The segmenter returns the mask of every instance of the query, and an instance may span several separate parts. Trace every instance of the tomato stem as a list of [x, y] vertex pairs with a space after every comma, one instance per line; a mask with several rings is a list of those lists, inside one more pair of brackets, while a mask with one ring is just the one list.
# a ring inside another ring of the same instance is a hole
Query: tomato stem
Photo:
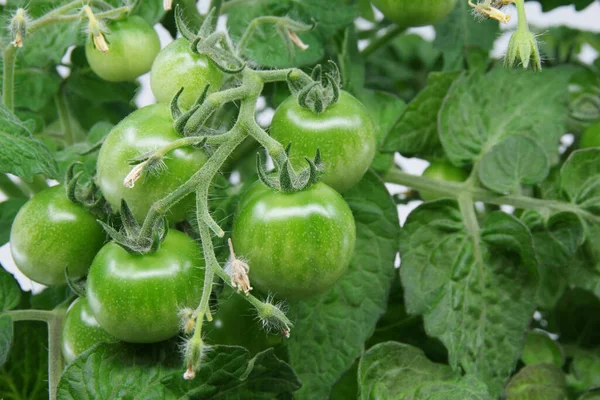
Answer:
[[16, 52], [17, 48], [10, 44], [5, 47], [3, 54], [4, 65], [3, 78], [3, 103], [11, 112], [14, 108], [14, 74], [16, 59]]
[[379, 49], [384, 46], [396, 37], [406, 31], [406, 28], [402, 26], [396, 25], [385, 33], [385, 34], [372, 40], [366, 48], [362, 50], [361, 55], [365, 57], [368, 57]]

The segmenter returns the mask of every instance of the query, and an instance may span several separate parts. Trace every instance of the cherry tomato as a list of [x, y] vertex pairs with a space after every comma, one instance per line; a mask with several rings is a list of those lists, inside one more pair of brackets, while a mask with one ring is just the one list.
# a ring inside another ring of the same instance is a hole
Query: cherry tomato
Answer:
[[[446, 161], [432, 161], [429, 167], [424, 172], [422, 176], [433, 179], [442, 181], [459, 182], [463, 182], [468, 178], [468, 174], [464, 170], [453, 165]], [[441, 198], [439, 195], [425, 191], [421, 191], [420, 194], [424, 201], [432, 201]]]
[[325, 168], [322, 181], [340, 192], [344, 192], [353, 186], [360, 180], [371, 164], [374, 158], [376, 150], [376, 137], [374, 125], [366, 109], [363, 104], [347, 92], [342, 91], [338, 102], [328, 107], [324, 112], [317, 114], [299, 105], [294, 97], [290, 97], [277, 108], [272, 121], [270, 131], [271, 135], [285, 146], [292, 142], [290, 158], [294, 168], [306, 168], [307, 164], [304, 157], [314, 158], [316, 149], [320, 150]]
[[64, 284], [66, 281], [65, 272], [66, 268], [70, 276], [77, 277], [85, 275], [96, 254], [104, 244], [106, 236], [103, 230], [94, 217], [81, 205], [71, 202], [67, 197], [65, 188], [61, 185], [43, 190], [30, 199], [19, 211], [12, 225], [10, 237], [10, 249], [15, 263], [24, 275], [36, 282], [46, 285]]
[[120, 340], [137, 343], [150, 343], [165, 340], [177, 334], [180, 326], [178, 311], [184, 307], [197, 307], [202, 294], [204, 272], [201, 251], [193, 239], [176, 230], [170, 230], [157, 251], [149, 254], [131, 254], [114, 242], [110, 242], [103, 247], [95, 258], [89, 273], [87, 283], [87, 297], [93, 313], [101, 327]]
[[[168, 106], [164, 104], [154, 104], [135, 111], [115, 126], [104, 142], [98, 156], [97, 182], [110, 205], [116, 210], [120, 209], [121, 199], [125, 199], [137, 220], [142, 222], [152, 204], [171, 193], [185, 182], [202, 167], [207, 157], [203, 150], [188, 148], [180, 148], [170, 152], [164, 160], [165, 167], [158, 175], [147, 174], [139, 179], [131, 189], [122, 183], [133, 167], [130, 163], [131, 159], [163, 147], [180, 138], [179, 134], [173, 129], [173, 123]], [[168, 214], [170, 222], [176, 222], [185, 219], [186, 215], [194, 210], [195, 200], [192, 194], [173, 207]]]
[[190, 44], [185, 38], [178, 38], [160, 51], [152, 66], [151, 75], [151, 86], [153, 94], [159, 102], [169, 103], [174, 96], [183, 86], [184, 90], [179, 99], [179, 106], [184, 109], [189, 109], [203, 92], [206, 86], [210, 85], [209, 91], [214, 92], [220, 89], [223, 78], [223, 74], [207, 56], [191, 53]]
[[337, 192], [325, 184], [320, 182], [305, 190], [293, 193], [282, 193], [269, 188], [257, 181], [240, 199], [239, 210], [235, 218], [232, 237], [236, 254], [247, 260], [250, 267], [250, 279], [252, 286], [265, 293], [274, 293], [287, 298], [301, 298], [321, 293], [332, 287], [347, 270], [353, 253], [356, 233], [354, 219], [350, 208]]
[[384, 15], [384, 16], [402, 27], [415, 27], [435, 24], [447, 16], [456, 6], [457, 0], [421, 0], [417, 1], [413, 0], [372, 0], [372, 2]]
[[580, 142], [580, 148], [582, 149], [589, 148], [600, 147], [600, 123], [592, 125], [586, 129], [581, 137]]
[[106, 37], [109, 49], [106, 53], [96, 49], [90, 37], [86, 45], [86, 56], [92, 70], [104, 80], [113, 82], [130, 81], [149, 71], [156, 56], [160, 50], [160, 42], [157, 34], [152, 27], [142, 18], [138, 16], [131, 16], [124, 19], [111, 21], [108, 25], [109, 31]]
[[67, 363], [71, 363], [77, 356], [96, 344], [102, 342], [111, 343], [119, 341], [100, 327], [91, 310], [88, 302], [86, 298], [79, 298], [72, 303], [67, 311], [64, 321], [62, 335], [62, 351], [64, 359]]

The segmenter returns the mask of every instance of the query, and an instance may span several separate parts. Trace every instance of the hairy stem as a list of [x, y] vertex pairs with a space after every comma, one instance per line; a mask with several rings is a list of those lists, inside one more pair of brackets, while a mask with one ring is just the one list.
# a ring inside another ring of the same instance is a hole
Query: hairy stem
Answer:
[[3, 313], [8, 315], [12, 318], [14, 322], [21, 321], [42, 321], [47, 323], [51, 321], [56, 317], [56, 313], [54, 311], [40, 310], [36, 310], [33, 309], [29, 310], [13, 310]]
[[262, 16], [256, 18], [252, 20], [246, 29], [239, 41], [236, 47], [238, 55], [242, 53], [247, 46], [251, 38], [255, 32], [259, 25], [266, 23], [276, 24], [280, 22], [284, 18], [273, 16]]
[[524, 0], [514, 0], [514, 3], [517, 9], [518, 15], [518, 29], [524, 31], [529, 31], [529, 27], [527, 21]]
[[379, 49], [384, 46], [392, 40], [397, 36], [406, 31], [406, 28], [401, 26], [394, 26], [393, 28], [386, 32], [383, 36], [373, 39], [370, 43], [361, 53], [361, 56], [368, 57]]
[[64, 316], [62, 313], [57, 313], [53, 319], [48, 322], [48, 335], [49, 357], [48, 369], [49, 383], [49, 396], [50, 400], [56, 400], [58, 386], [63, 368], [63, 361], [61, 349], [61, 341]]
[[17, 48], [12, 45], [13, 44], [8, 44], [5, 48], [3, 54], [4, 65], [3, 76], [3, 94], [2, 98], [4, 106], [6, 106], [11, 112], [14, 108], [14, 75], [16, 60], [16, 54]]

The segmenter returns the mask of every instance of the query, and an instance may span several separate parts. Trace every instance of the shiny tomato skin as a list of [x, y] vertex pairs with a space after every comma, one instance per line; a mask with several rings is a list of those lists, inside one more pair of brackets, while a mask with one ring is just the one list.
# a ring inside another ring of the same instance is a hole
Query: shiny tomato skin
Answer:
[[[138, 180], [132, 189], [124, 186], [123, 181], [133, 167], [129, 160], [165, 146], [182, 137], [175, 131], [168, 106], [164, 104], [154, 104], [135, 111], [115, 126], [105, 140], [99, 153], [97, 169], [97, 182], [107, 200], [115, 211], [120, 209], [121, 199], [125, 199], [137, 220], [142, 222], [153, 203], [165, 197], [184, 183], [203, 166], [207, 158], [205, 153], [202, 149], [180, 148], [170, 152], [164, 160], [165, 169], [158, 174], [147, 174]], [[195, 199], [193, 195], [189, 195], [170, 209], [167, 215], [171, 222], [181, 221], [194, 211]]]
[[82, 297], [74, 301], [67, 310], [63, 324], [61, 343], [63, 356], [67, 364], [71, 363], [77, 356], [96, 344], [101, 342], [110, 343], [116, 342], [119, 340], [107, 333], [97, 322], [89, 306], [87, 299]]
[[117, 338], [126, 342], [141, 343], [151, 343], [169, 339], [178, 333], [180, 325], [178, 313], [183, 307], [197, 308], [202, 294], [204, 265], [200, 249], [193, 239], [178, 231], [171, 229], [156, 252], [143, 255], [130, 253], [112, 241], [103, 247], [95, 258], [89, 273], [87, 283], [87, 296], [91, 310], [101, 327]]
[[87, 211], [82, 205], [71, 202], [67, 197], [65, 187], [60, 185], [43, 190], [32, 197], [19, 211], [12, 225], [10, 237], [10, 247], [13, 259], [21, 272], [31, 280], [46, 285], [64, 284], [66, 282], [65, 269], [68, 269], [69, 275], [73, 277], [80, 277], [85, 275], [95, 256], [106, 240], [106, 235], [94, 216]]
[[159, 37], [152, 27], [142, 18], [138, 16], [131, 16], [124, 19], [111, 21], [108, 25], [109, 31], [106, 36], [109, 50], [105, 53], [95, 48], [90, 37], [86, 45], [86, 57], [92, 70], [104, 80], [112, 82], [130, 81], [150, 71], [153, 62], [160, 49]]
[[290, 157], [292, 164], [297, 170], [308, 167], [304, 157], [313, 158], [319, 148], [325, 169], [321, 180], [341, 193], [349, 189], [359, 181], [368, 169], [374, 158], [376, 150], [376, 137], [374, 125], [368, 112], [362, 103], [347, 92], [342, 91], [338, 102], [328, 107], [324, 112], [317, 114], [306, 108], [301, 107], [293, 96], [289, 97], [278, 107], [273, 117], [270, 129], [270, 135], [285, 146], [292, 142]]
[[[457, 167], [446, 161], [432, 161], [429, 167], [424, 172], [422, 176], [425, 177], [436, 180], [454, 182], [463, 182], [468, 178], [468, 174], [462, 169]], [[420, 191], [421, 196], [424, 201], [432, 201], [441, 198], [439, 195], [425, 191]]]
[[439, 22], [443, 19], [453, 10], [458, 0], [372, 0], [372, 3], [383, 13], [385, 17], [399, 25], [406, 28], [423, 26], [435, 24]]
[[178, 38], [160, 51], [153, 64], [151, 72], [151, 85], [152, 91], [158, 102], [169, 103], [174, 95], [183, 87], [184, 91], [179, 98], [179, 106], [183, 109], [189, 109], [203, 92], [206, 86], [210, 85], [209, 92], [214, 92], [220, 89], [224, 75], [207, 56], [191, 53], [190, 44], [185, 38]]
[[249, 262], [251, 286], [265, 293], [271, 293], [290, 299], [304, 298], [322, 293], [333, 286], [342, 275], [347, 271], [354, 249], [356, 235], [355, 223], [351, 210], [344, 200], [335, 190], [320, 182], [305, 190], [294, 193], [282, 193], [269, 188], [257, 181], [240, 199], [239, 210], [235, 218], [232, 237], [235, 253]]

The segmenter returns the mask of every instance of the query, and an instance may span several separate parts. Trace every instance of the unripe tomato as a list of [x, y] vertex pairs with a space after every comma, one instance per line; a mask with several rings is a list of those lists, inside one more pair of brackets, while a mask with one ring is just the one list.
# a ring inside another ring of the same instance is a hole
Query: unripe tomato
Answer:
[[[181, 137], [174, 129], [168, 105], [164, 104], [154, 104], [135, 111], [115, 126], [105, 140], [99, 153], [97, 171], [97, 182], [105, 198], [116, 211], [120, 209], [121, 199], [125, 199], [137, 221], [142, 222], [153, 203], [165, 197], [184, 183], [203, 166], [207, 157], [202, 149], [180, 148], [170, 152], [164, 160], [165, 168], [158, 174], [147, 174], [136, 182], [133, 188], [126, 187], [123, 182], [133, 167], [130, 163], [131, 159], [166, 146]], [[169, 221], [174, 222], [183, 220], [189, 211], [193, 211], [195, 203], [194, 195], [192, 194], [173, 207], [168, 214]]]
[[160, 42], [157, 34], [152, 27], [142, 18], [138, 16], [131, 16], [124, 19], [110, 21], [108, 26], [109, 31], [106, 37], [109, 48], [108, 52], [104, 53], [96, 48], [90, 38], [86, 45], [86, 56], [92, 70], [104, 80], [113, 82], [130, 81], [149, 71], [156, 56], [160, 50]]
[[580, 142], [580, 148], [582, 149], [589, 148], [600, 147], [600, 123], [595, 123], [597, 124], [592, 125], [586, 129], [581, 137]]
[[354, 218], [348, 205], [336, 191], [320, 182], [303, 191], [292, 193], [283, 193], [269, 188], [257, 181], [240, 199], [239, 210], [235, 218], [232, 237], [235, 251], [242, 258], [248, 260], [251, 285], [262, 292], [273, 293], [290, 299], [306, 297], [322, 293], [333, 286], [340, 277], [347, 271], [354, 249], [356, 235]]
[[10, 237], [10, 249], [15, 263], [22, 273], [33, 281], [46, 285], [64, 284], [66, 282], [65, 269], [68, 269], [69, 275], [73, 277], [79, 277], [85, 275], [95, 256], [105, 241], [106, 235], [94, 216], [89, 213], [82, 205], [71, 202], [67, 197], [64, 186], [57, 186], [41, 191], [28, 201], [19, 211], [12, 225]]
[[[468, 174], [464, 170], [453, 165], [446, 161], [433, 161], [428, 168], [424, 171], [422, 176], [436, 180], [455, 182], [463, 182], [468, 178]], [[421, 196], [424, 201], [432, 201], [441, 198], [439, 195], [425, 191], [420, 191]]]
[[153, 94], [159, 102], [169, 103], [174, 95], [183, 87], [184, 91], [179, 98], [179, 106], [183, 109], [189, 109], [203, 92], [206, 86], [210, 85], [209, 91], [214, 92], [220, 89], [223, 78], [223, 74], [207, 56], [191, 53], [190, 44], [185, 38], [178, 38], [160, 51], [152, 66], [151, 75], [151, 86]]
[[415, 27], [436, 24], [448, 15], [456, 6], [457, 0], [372, 0], [372, 2], [384, 15], [388, 19], [403, 27]]
[[270, 132], [273, 137], [285, 146], [292, 142], [290, 159], [295, 169], [308, 167], [304, 157], [314, 158], [316, 149], [320, 150], [325, 169], [321, 180], [341, 193], [355, 185], [362, 177], [368, 169], [374, 158], [376, 150], [376, 137], [374, 125], [367, 110], [362, 103], [347, 92], [342, 91], [338, 102], [328, 107], [324, 112], [317, 114], [306, 108], [301, 107], [292, 95], [278, 107], [271, 123]]
[[67, 363], [71, 363], [77, 356], [94, 345], [101, 342], [111, 343], [119, 340], [109, 334], [99, 325], [92, 312], [86, 298], [77, 298], [70, 306], [66, 313], [63, 326], [62, 337], [62, 353], [64, 358]]
[[202, 293], [204, 275], [201, 251], [193, 239], [176, 230], [170, 230], [157, 251], [149, 254], [131, 254], [113, 241], [103, 247], [95, 258], [89, 273], [87, 283], [87, 297], [93, 313], [101, 327], [120, 340], [137, 343], [150, 343], [165, 340], [177, 334], [180, 324], [178, 313], [184, 307], [196, 307], [200, 301]]

